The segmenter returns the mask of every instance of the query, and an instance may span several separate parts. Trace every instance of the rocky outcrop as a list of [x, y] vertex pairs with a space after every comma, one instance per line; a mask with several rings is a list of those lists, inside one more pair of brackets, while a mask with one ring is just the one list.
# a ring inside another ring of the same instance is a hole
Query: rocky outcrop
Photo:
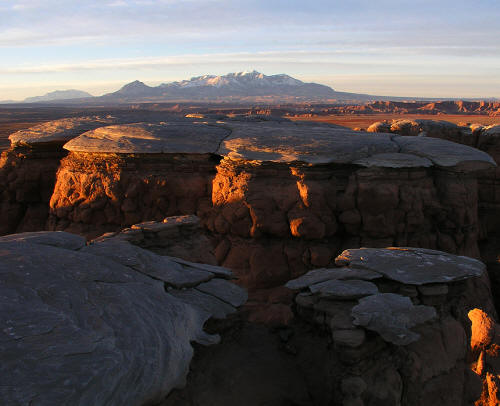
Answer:
[[[229, 327], [221, 344], [198, 352], [192, 364], [186, 387], [171, 393], [161, 406], [198, 405], [202, 406], [299, 405], [399, 405], [409, 406], [432, 405], [467, 406], [475, 404], [483, 406], [495, 404], [495, 387], [498, 374], [494, 314], [490, 292], [478, 290], [485, 275], [485, 266], [478, 260], [420, 248], [393, 248], [389, 249], [351, 249], [343, 252], [332, 267], [313, 270], [286, 285], [293, 290], [295, 317], [287, 327], [269, 330], [247, 321]], [[481, 297], [482, 310], [474, 308], [477, 297]], [[231, 379], [227, 379], [227, 369], [232, 372]]]
[[495, 316], [490, 292], [478, 290], [480, 278], [485, 276], [485, 266], [479, 261], [442, 252], [415, 248], [392, 248], [388, 249], [362, 249], [346, 250], [336, 259], [337, 267], [312, 271], [297, 279], [289, 282], [287, 286], [298, 291], [295, 300], [297, 313], [301, 319], [311, 322], [328, 331], [333, 341], [333, 357], [341, 363], [341, 376], [337, 376], [336, 391], [332, 396], [335, 404], [349, 405], [353, 404], [416, 405], [430, 404], [451, 405], [471, 405], [481, 395], [481, 379], [469, 367], [470, 359], [478, 359], [475, 342], [483, 340], [479, 335], [478, 322], [473, 320], [472, 335], [472, 352], [469, 347], [471, 336], [469, 320], [477, 312], [485, 313], [475, 308], [479, 295], [482, 299], [479, 303], [485, 311]]
[[62, 148], [64, 143], [84, 132], [113, 122], [111, 117], [84, 117], [57, 120], [37, 125], [26, 130], [18, 131], [10, 135], [11, 148], [3, 152], [0, 158], [0, 183], [1, 187], [0, 220], [0, 235], [16, 232], [45, 230], [49, 212], [49, 203], [53, 190], [60, 161], [68, 152]]
[[64, 146], [71, 153], [61, 163], [50, 205], [49, 229], [71, 231], [96, 236], [107, 231], [117, 230], [135, 223], [152, 220], [158, 221], [167, 216], [201, 213], [210, 207], [211, 185], [218, 159], [214, 154], [222, 140], [230, 134], [229, 130], [211, 125], [187, 123], [164, 123], [160, 124], [140, 124], [104, 127], [82, 135]]
[[474, 361], [472, 367], [475, 373], [482, 378], [483, 384], [481, 396], [476, 402], [474, 406], [493, 406], [500, 403], [500, 335], [500, 326], [490, 315], [479, 309], [473, 309], [468, 314], [469, 318], [472, 323], [471, 330], [472, 330], [471, 341], [471, 359]]
[[[420, 136], [444, 139], [476, 148], [487, 153], [499, 164], [500, 160], [500, 125], [485, 126], [474, 124], [467, 126], [459, 126], [445, 121], [425, 120], [395, 120], [391, 123], [385, 122], [375, 123], [368, 128], [368, 132], [388, 132], [410, 136]], [[479, 243], [481, 250], [481, 258], [486, 262], [495, 287], [494, 291], [498, 291], [500, 287], [500, 266], [499, 262], [500, 248], [500, 236], [498, 231], [500, 227], [500, 169], [496, 167], [478, 173], [478, 214], [480, 230]]]
[[0, 238], [1, 261], [0, 266], [0, 315], [2, 326], [0, 345], [2, 351], [0, 398], [5, 405], [142, 405], [159, 403], [172, 389], [184, 386], [193, 352], [192, 342], [207, 345], [219, 342], [219, 336], [203, 332], [204, 324], [210, 318], [223, 319], [246, 301], [246, 292], [227, 280], [232, 275], [227, 269], [194, 263], [158, 255], [121, 240], [108, 240], [85, 246], [85, 238], [61, 232], [43, 232], [12, 235]]
[[271, 288], [314, 267], [331, 265], [335, 255], [348, 246], [418, 246], [478, 257], [477, 186], [474, 171], [494, 165], [490, 157], [470, 148], [440, 140], [418, 138], [415, 144], [402, 137], [386, 135], [369, 135], [336, 128], [281, 124], [264, 124], [247, 129], [240, 124], [232, 126], [233, 132], [220, 147], [225, 157], [218, 166], [212, 193], [213, 209], [204, 217], [207, 227], [220, 237], [216, 252], [218, 262], [234, 269], [244, 284], [252, 289]]
[[331, 265], [333, 258], [345, 247], [374, 246], [417, 246], [477, 257], [479, 228], [477, 217], [477, 172], [495, 166], [490, 156], [473, 148], [428, 137], [409, 138], [391, 134], [367, 134], [336, 126], [257, 118], [219, 119], [194, 117], [186, 121], [176, 121], [103, 126], [72, 139], [63, 147], [71, 152], [61, 162], [51, 200], [47, 227], [53, 230], [72, 231], [92, 238], [104, 232], [117, 230], [146, 221], [162, 221], [166, 216], [197, 214], [216, 242], [215, 256], [218, 263], [233, 269], [239, 277], [239, 282], [253, 290], [274, 288], [314, 267]]
[[199, 218], [193, 215], [188, 215], [184, 216], [178, 216], [168, 217], [159, 222], [150, 221], [133, 225], [129, 228], [124, 229], [119, 232], [113, 232], [107, 233], [95, 239], [94, 242], [102, 242], [111, 240], [116, 241], [125, 241], [154, 252], [160, 255], [181, 258], [185, 260], [206, 264], [207, 267], [217, 264], [214, 253], [214, 248], [210, 237], [202, 225]]

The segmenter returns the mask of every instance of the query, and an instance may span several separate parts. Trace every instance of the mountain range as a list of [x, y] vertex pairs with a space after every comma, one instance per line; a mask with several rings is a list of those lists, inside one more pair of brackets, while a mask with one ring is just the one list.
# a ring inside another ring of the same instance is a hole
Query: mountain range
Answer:
[[73, 89], [67, 90], [59, 90], [48, 93], [42, 96], [31, 97], [24, 99], [23, 103], [29, 103], [46, 102], [62, 100], [79, 99], [83, 98], [94, 97], [92, 95], [84, 91]]
[[264, 98], [285, 100], [291, 98], [311, 100], [321, 100], [334, 99], [336, 94], [334, 90], [327, 86], [315, 83], [305, 83], [284, 74], [270, 75], [265, 75], [256, 71], [232, 73], [221, 76], [207, 75], [196, 77], [186, 80], [161, 84], [155, 87], [150, 87], [139, 81], [135, 81], [126, 85], [116, 92], [107, 94], [99, 98], [104, 101], [123, 102], [154, 101], [208, 101], [262, 99]]
[[284, 103], [303, 102], [365, 102], [370, 101], [435, 100], [439, 99], [425, 98], [381, 96], [334, 91], [330, 86], [314, 83], [306, 83], [285, 74], [266, 75], [255, 71], [231, 73], [221, 76], [209, 75], [199, 76], [186, 80], [164, 83], [157, 86], [149, 86], [137, 80], [127, 84], [117, 91], [96, 97], [82, 91], [74, 90], [55, 91], [42, 96], [26, 98], [22, 103], [58, 103], [86, 105], [143, 103], [152, 102], [244, 102]]

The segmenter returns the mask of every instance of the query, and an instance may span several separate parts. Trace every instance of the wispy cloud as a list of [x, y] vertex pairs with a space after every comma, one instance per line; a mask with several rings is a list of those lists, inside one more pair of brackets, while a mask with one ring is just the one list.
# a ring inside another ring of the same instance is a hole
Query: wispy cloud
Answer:
[[[301, 0], [105, 0], [66, 1], [61, 0], [0, 0], [0, 85], [18, 82], [20, 86], [29, 83], [83, 83], [95, 77], [112, 80], [117, 76], [126, 80], [131, 77], [149, 81], [183, 77], [204, 73], [222, 73], [239, 68], [262, 69], [269, 73], [281, 72], [333, 80], [353, 74], [366, 86], [364, 79], [375, 73], [382, 85], [389, 86], [399, 78], [415, 77], [420, 72], [427, 78], [442, 78], [447, 71], [469, 78], [461, 89], [470, 89], [487, 77], [500, 94], [495, 80], [500, 70], [500, 46], [494, 40], [500, 36], [498, 0], [481, 0], [475, 3], [458, 0], [415, 0], [411, 2], [396, 0], [317, 0], [307, 3]], [[440, 81], [429, 79], [436, 87]]]

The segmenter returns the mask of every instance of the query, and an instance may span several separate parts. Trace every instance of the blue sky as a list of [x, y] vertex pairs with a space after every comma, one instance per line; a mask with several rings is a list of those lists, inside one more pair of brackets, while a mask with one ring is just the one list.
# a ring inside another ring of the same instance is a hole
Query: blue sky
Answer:
[[0, 0], [0, 99], [20, 99], [58, 89], [77, 88], [98, 95], [115, 90], [136, 78], [150, 85], [206, 74], [217, 74], [254, 69], [266, 74], [287, 73], [299, 79], [327, 84], [337, 90], [386, 95], [448, 97], [500, 97], [500, 3], [496, 0], [457, 1], [439, 0], [346, 0], [342, 1], [248, 0], [79, 0]]

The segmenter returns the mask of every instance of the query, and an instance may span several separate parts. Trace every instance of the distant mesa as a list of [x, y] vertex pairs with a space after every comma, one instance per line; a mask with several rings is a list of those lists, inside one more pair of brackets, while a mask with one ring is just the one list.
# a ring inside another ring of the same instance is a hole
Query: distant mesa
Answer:
[[42, 96], [37, 96], [24, 99], [23, 103], [30, 103], [45, 102], [65, 100], [85, 98], [89, 97], [93, 97], [92, 95], [84, 91], [77, 90], [73, 89], [67, 90], [59, 90], [48, 93]]

